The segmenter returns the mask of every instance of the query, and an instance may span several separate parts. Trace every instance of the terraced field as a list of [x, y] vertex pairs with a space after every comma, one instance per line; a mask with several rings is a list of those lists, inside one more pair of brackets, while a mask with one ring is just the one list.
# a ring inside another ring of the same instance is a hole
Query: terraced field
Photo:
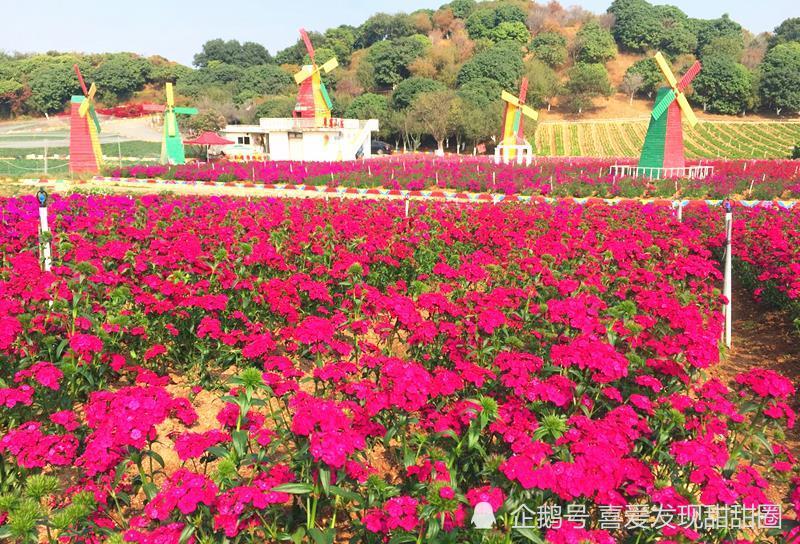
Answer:
[[[699, 123], [695, 129], [684, 128], [687, 158], [726, 158], [733, 159], [756, 158], [787, 158], [791, 153], [792, 147], [800, 142], [800, 122], [719, 122], [708, 121]], [[647, 128], [647, 119], [632, 121], [558, 122], [544, 122], [539, 125], [535, 138], [536, 154], [544, 156], [632, 157], [638, 156]]]

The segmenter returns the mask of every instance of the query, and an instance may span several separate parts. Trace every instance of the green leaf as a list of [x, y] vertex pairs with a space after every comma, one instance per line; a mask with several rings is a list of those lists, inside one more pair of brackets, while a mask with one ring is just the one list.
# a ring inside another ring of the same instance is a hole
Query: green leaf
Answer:
[[333, 544], [335, 536], [335, 529], [331, 528], [324, 530], [324, 531], [317, 528], [309, 528], [308, 533], [313, 539], [316, 544]]
[[330, 493], [330, 471], [327, 469], [319, 469], [319, 476], [322, 487], [326, 496]]
[[248, 435], [246, 431], [238, 430], [231, 433], [233, 445], [235, 450], [240, 457], [244, 455], [246, 451], [247, 447], [248, 439]]
[[142, 454], [151, 458], [157, 462], [162, 468], [165, 467], [165, 462], [162, 456], [156, 452], [152, 450], [146, 450], [142, 452]]
[[291, 535], [291, 539], [294, 544], [302, 544], [303, 538], [305, 537], [306, 533], [305, 528], [301, 527], [300, 527]]
[[158, 488], [154, 483], [150, 482], [145, 482], [142, 486], [144, 492], [148, 499], [148, 500], [152, 500], [156, 496], [158, 492]]
[[537, 544], [545, 544], [545, 543], [538, 534], [535, 533], [532, 529], [528, 528], [515, 528], [514, 530], [529, 540]]
[[292, 494], [298, 494], [300, 495], [309, 493], [314, 490], [312, 485], [305, 483], [288, 483], [286, 484], [282, 484], [271, 489], [273, 491]]
[[389, 542], [389, 544], [404, 544], [414, 542], [417, 540], [416, 536], [408, 534], [403, 534], [393, 537]]
[[348, 500], [357, 504], [361, 504], [362, 497], [358, 494], [349, 490], [344, 489], [335, 485], [330, 485], [330, 492], [334, 495]]
[[181, 534], [179, 539], [178, 544], [184, 544], [191, 538], [195, 531], [195, 526], [187, 525], [183, 530]]

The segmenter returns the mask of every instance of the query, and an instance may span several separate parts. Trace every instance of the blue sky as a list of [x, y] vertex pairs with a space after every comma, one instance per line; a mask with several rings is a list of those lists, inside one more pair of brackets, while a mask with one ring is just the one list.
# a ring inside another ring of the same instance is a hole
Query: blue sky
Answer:
[[[188, 65], [206, 40], [218, 38], [260, 42], [272, 53], [295, 42], [298, 27], [303, 26], [310, 30], [321, 30], [341, 24], [358, 24], [376, 12], [412, 11], [419, 8], [436, 8], [447, 0], [291, 0], [287, 1], [225, 0], [197, 0], [189, 1], [167, 0], [82, 0], [75, 2], [60, 0], [0, 0], [2, 27], [0, 31], [0, 51], [42, 52], [50, 50], [91, 52], [130, 51], [145, 55], [159, 54]], [[800, 4], [795, 0], [673, 0], [668, 2], [657, 0], [653, 2], [677, 5], [692, 17], [711, 18], [726, 12], [748, 29], [755, 32], [771, 30], [786, 18], [800, 16]], [[597, 13], [605, 11], [612, 0], [563, 0], [565, 6], [576, 4]]]

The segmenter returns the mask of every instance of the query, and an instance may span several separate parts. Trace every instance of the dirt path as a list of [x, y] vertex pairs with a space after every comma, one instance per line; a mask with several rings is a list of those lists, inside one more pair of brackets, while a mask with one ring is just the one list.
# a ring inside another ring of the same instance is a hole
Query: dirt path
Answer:
[[[734, 284], [733, 301], [732, 348], [729, 354], [717, 368], [720, 378], [732, 379], [735, 375], [753, 368], [763, 368], [775, 371], [791, 379], [796, 387], [800, 391], [800, 336], [796, 333], [791, 320], [785, 312], [755, 302], [752, 297], [742, 286]], [[794, 429], [788, 431], [786, 442], [796, 457], [800, 457], [800, 424], [796, 424]], [[790, 403], [795, 411], [800, 411], [800, 395], [795, 395]]]
[[[733, 296], [734, 305], [732, 330], [733, 334], [731, 352], [720, 368], [727, 374], [733, 375], [754, 367], [771, 369], [792, 379], [796, 386], [800, 386], [800, 338], [794, 330], [791, 320], [786, 313], [755, 302], [750, 294], [742, 286], [736, 286]], [[795, 408], [800, 407], [795, 398]]]

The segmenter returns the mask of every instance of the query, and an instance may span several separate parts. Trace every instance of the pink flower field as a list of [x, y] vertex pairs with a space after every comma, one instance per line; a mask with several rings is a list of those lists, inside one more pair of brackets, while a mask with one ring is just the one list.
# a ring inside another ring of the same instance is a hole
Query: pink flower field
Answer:
[[[53, 271], [40, 269], [37, 203], [31, 197], [0, 200], [0, 542], [187, 544], [225, 543], [646, 544], [793, 542], [800, 501], [800, 473], [792, 438], [796, 392], [792, 380], [760, 367], [725, 379], [717, 370], [721, 352], [720, 210], [695, 207], [679, 223], [669, 207], [630, 203], [616, 205], [412, 203], [408, 218], [402, 201], [242, 199], [228, 197], [72, 196], [55, 197], [50, 205]], [[736, 208], [737, 269], [763, 298], [769, 292], [797, 301], [799, 208]], [[498, 191], [546, 191], [550, 174], [542, 167], [495, 171]], [[401, 181], [396, 163], [384, 162], [377, 174], [380, 184], [429, 184], [428, 163], [419, 163]], [[259, 180], [309, 182], [319, 171], [286, 181], [286, 167], [264, 166]], [[461, 180], [458, 188], [485, 190], [493, 172], [479, 163], [475, 177]], [[464, 161], [438, 179], [446, 186], [476, 164]], [[186, 166], [185, 175], [204, 180], [209, 171]], [[480, 514], [489, 516], [489, 529], [477, 528]], [[127, 174], [161, 175], [136, 168]]]
[[296, 184], [418, 190], [440, 189], [457, 191], [556, 196], [636, 197], [643, 196], [696, 198], [720, 198], [736, 194], [758, 199], [800, 197], [800, 160], [704, 160], [701, 164], [715, 166], [714, 176], [701, 180], [659, 180], [620, 178], [613, 176], [611, 166], [617, 164], [633, 164], [630, 158], [615, 160], [591, 158], [537, 158], [536, 163], [530, 166], [495, 164], [485, 157], [464, 157], [450, 156], [446, 158], [399, 156], [399, 157], [337, 163], [274, 162], [190, 164], [180, 166], [144, 165], [115, 169], [109, 172], [113, 177], [158, 178], [199, 182], [218, 181], [222, 182], [245, 181], [273, 184]]

